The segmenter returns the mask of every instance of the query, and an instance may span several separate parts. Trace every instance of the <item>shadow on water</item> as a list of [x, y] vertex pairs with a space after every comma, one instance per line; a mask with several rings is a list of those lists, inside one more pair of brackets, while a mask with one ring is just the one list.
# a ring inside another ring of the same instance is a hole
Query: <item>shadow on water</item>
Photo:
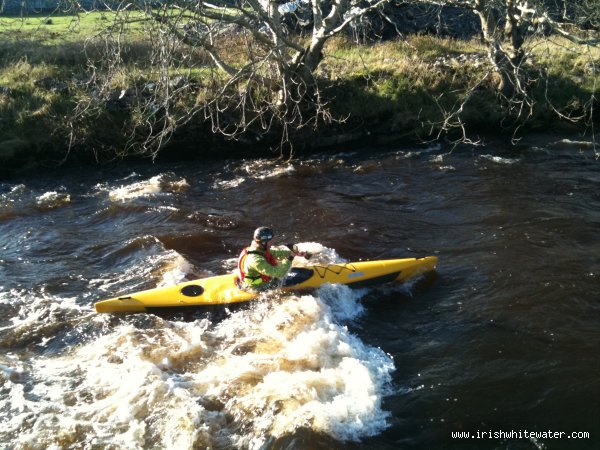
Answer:
[[[250, 301], [224, 305], [185, 306], [183, 307], [164, 307], [148, 308], [146, 313], [168, 321], [172, 321], [191, 322], [204, 319], [208, 320], [215, 325], [225, 320], [234, 313], [252, 308], [254, 302]], [[125, 314], [128, 315], [135, 315], [133, 314]]]

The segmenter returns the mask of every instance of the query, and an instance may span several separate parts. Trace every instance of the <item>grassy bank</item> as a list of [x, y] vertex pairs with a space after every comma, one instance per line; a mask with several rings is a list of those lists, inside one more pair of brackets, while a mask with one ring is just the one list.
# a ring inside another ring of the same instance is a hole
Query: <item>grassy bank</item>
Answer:
[[[450, 111], [468, 98], [460, 118], [471, 132], [499, 130], [504, 122], [511, 120], [494, 89], [495, 74], [489, 72], [490, 68], [485, 47], [478, 41], [459, 41], [428, 36], [413, 36], [408, 39], [379, 43], [365, 47], [355, 47], [349, 43], [339, 42], [321, 69], [329, 80], [335, 80], [333, 89], [336, 94], [333, 108], [341, 115], [347, 115], [366, 124], [372, 124], [374, 118], [380, 118], [382, 127], [393, 132], [426, 134], [443, 120], [443, 111]], [[530, 43], [531, 58], [547, 70], [547, 80], [542, 80], [542, 74], [532, 70], [530, 76], [537, 82], [532, 94], [536, 104], [526, 121], [526, 127], [537, 129], [560, 124], [560, 114], [574, 118], [586, 115], [591, 97], [596, 90], [600, 79], [595, 66], [600, 64], [600, 51], [593, 49], [586, 55], [582, 49], [561, 38]], [[511, 125], [505, 122], [506, 131], [511, 132]]]
[[[436, 136], [445, 117], [444, 112], [453, 111], [464, 102], [460, 118], [469, 133], [505, 130], [510, 133], [515, 127], [524, 125], [530, 129], [556, 128], [559, 122], [571, 126], [571, 122], [562, 120], [560, 116], [579, 117], [589, 114], [590, 101], [600, 80], [596, 65], [600, 65], [600, 52], [596, 49], [577, 47], [559, 37], [528, 43], [529, 57], [544, 73], [531, 70], [535, 107], [519, 117], [511, 115], [494, 90], [494, 74], [490, 72], [485, 49], [479, 41], [461, 41], [425, 36], [412, 36], [406, 38], [360, 46], [343, 37], [330, 40], [317, 74], [335, 121], [297, 136], [298, 148], [340, 142], [335, 136], [359, 136], [367, 132], [383, 141], [391, 138], [430, 139]], [[91, 119], [77, 124], [76, 136], [85, 137], [68, 151], [73, 130], [66, 119], [71, 114], [77, 101], [91, 94], [83, 86], [90, 76], [88, 58], [102, 58], [94, 49], [102, 43], [93, 39], [99, 30], [111, 26], [113, 20], [105, 13], [97, 12], [78, 16], [41, 16], [25, 18], [0, 18], [0, 158], [5, 172], [41, 164], [52, 165], [66, 159], [108, 159], [130, 142], [136, 117], [126, 110], [107, 107]], [[128, 38], [128, 53], [124, 54], [127, 66], [111, 79], [111, 87], [117, 93], [154, 78], [144, 34], [133, 32]], [[176, 143], [194, 148], [196, 142], [212, 140], [209, 127], [196, 122], [175, 136]], [[197, 50], [181, 49], [189, 52], [196, 64], [187, 68], [185, 75], [199, 85], [203, 83], [206, 55]], [[182, 108], [193, 107], [200, 94], [189, 95], [189, 104], [181, 104]], [[199, 147], [195, 150], [199, 153], [208, 150]]]

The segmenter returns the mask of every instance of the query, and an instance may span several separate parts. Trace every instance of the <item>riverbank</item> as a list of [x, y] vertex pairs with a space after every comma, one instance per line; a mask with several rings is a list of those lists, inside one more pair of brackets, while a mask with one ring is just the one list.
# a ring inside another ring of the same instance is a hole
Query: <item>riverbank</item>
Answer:
[[[600, 56], [596, 49], [585, 54], [584, 49], [557, 37], [529, 44], [530, 58], [541, 71], [531, 68], [531, 107], [517, 111], [499, 97], [485, 47], [477, 40], [466, 41], [414, 34], [401, 39], [359, 45], [344, 37], [330, 40], [317, 74], [331, 120], [290, 132], [289, 143], [281, 146], [281, 131], [274, 127], [271, 134], [261, 135], [250, 130], [234, 142], [212, 132], [211, 125], [199, 115], [176, 131], [160, 152], [161, 157], [192, 157], [207, 158], [250, 155], [283, 156], [365, 142], [375, 145], [387, 145], [395, 142], [416, 143], [441, 139], [478, 138], [481, 134], [512, 137], [521, 132], [556, 131], [585, 132], [599, 115], [593, 115], [595, 86], [600, 79], [596, 69]], [[104, 162], [128, 156], [126, 149], [137, 139], [145, 139], [136, 128], [136, 117], [130, 106], [140, 94], [140, 81], [145, 79], [144, 88], [152, 83], [146, 78], [149, 61], [143, 36], [137, 37], [129, 44], [130, 69], [112, 80], [110, 98], [104, 100], [96, 114], [83, 120], [74, 120], [74, 107], [89, 94], [90, 67], [88, 61], [94, 57], [96, 43], [88, 39], [95, 25], [90, 19], [75, 29], [65, 21], [32, 21], [16, 30], [7, 28], [0, 46], [0, 167], [4, 176], [41, 167], [52, 167], [62, 164]], [[203, 84], [202, 70], [173, 80], [191, 87]], [[190, 87], [189, 103], [181, 107], [193, 108], [197, 96]]]

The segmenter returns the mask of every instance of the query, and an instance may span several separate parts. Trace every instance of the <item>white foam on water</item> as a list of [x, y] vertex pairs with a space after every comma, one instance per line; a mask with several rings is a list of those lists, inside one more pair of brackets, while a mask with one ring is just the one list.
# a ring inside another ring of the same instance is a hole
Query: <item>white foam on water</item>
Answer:
[[47, 211], [71, 204], [71, 196], [67, 191], [65, 187], [61, 186], [56, 189], [41, 193], [32, 191], [26, 186], [22, 184], [11, 187], [9, 192], [0, 195], [0, 217], [10, 217], [15, 214], [21, 215], [30, 213], [30, 207], [40, 211]]
[[365, 309], [359, 300], [367, 291], [367, 289], [353, 290], [345, 285], [337, 285], [327, 284], [318, 289], [318, 296], [329, 308], [332, 315], [335, 319], [341, 322], [352, 321], [357, 319], [365, 313]]
[[64, 192], [50, 191], [41, 195], [36, 198], [36, 203], [39, 208], [48, 209], [53, 209], [61, 206], [66, 205], [71, 203], [71, 198], [69, 194]]
[[24, 184], [19, 184], [14, 186], [10, 189], [10, 193], [13, 194], [23, 192], [26, 190], [26, 185]]
[[3, 303], [14, 305], [19, 305], [21, 308], [19, 312], [10, 318], [11, 325], [6, 327], [0, 328], [3, 332], [8, 329], [13, 333], [17, 332], [21, 326], [27, 328], [32, 325], [38, 325], [47, 322], [49, 317], [59, 312], [64, 312], [75, 311], [80, 312], [90, 308], [78, 305], [76, 297], [58, 297], [47, 294], [44, 290], [37, 293], [26, 291], [18, 291], [14, 290], [9, 293], [3, 293], [0, 297]]
[[408, 159], [421, 156], [430, 154], [434, 152], [438, 152], [442, 150], [442, 146], [439, 144], [435, 144], [421, 149], [405, 150], [398, 151], [396, 154], [396, 158]]
[[213, 189], [220, 190], [224, 190], [233, 189], [238, 187], [243, 183], [247, 180], [246, 179], [242, 177], [236, 177], [236, 178], [229, 180], [216, 180], [213, 184]]
[[[192, 322], [172, 322], [149, 315], [138, 315], [116, 322], [112, 316], [90, 313], [91, 305], [78, 306], [75, 299], [59, 299], [42, 296], [22, 305], [23, 310], [4, 331], [17, 335], [53, 336], [52, 326], [61, 320], [82, 326], [78, 347], [64, 347], [59, 355], [28, 358], [26, 368], [16, 360], [0, 359], [0, 419], [3, 423], [0, 439], [15, 448], [179, 448], [259, 448], [269, 439], [293, 433], [302, 426], [338, 439], [356, 441], [379, 433], [388, 426], [389, 415], [381, 406], [382, 398], [391, 391], [391, 374], [395, 369], [392, 359], [380, 349], [368, 346], [348, 330], [346, 324], [365, 314], [360, 299], [365, 291], [354, 291], [342, 285], [325, 285], [313, 295], [297, 296], [268, 292], [248, 307], [234, 313], [217, 323], [205, 319]], [[118, 282], [130, 285], [136, 279], [146, 279], [159, 273], [164, 284], [176, 283], [192, 268], [185, 259], [173, 251], [162, 251], [149, 261], [142, 261], [118, 277], [119, 281], [95, 280], [90, 285], [106, 289]], [[340, 258], [334, 250], [313, 242], [298, 243], [299, 250], [312, 252], [325, 262], [339, 262]], [[20, 291], [11, 294], [25, 300], [28, 293]]]
[[[368, 346], [348, 330], [344, 323], [361, 315], [360, 294], [343, 286], [330, 286], [318, 291], [316, 295], [278, 297], [273, 291], [247, 309], [236, 312], [215, 325], [206, 319], [190, 322], [171, 322], [149, 316], [154, 323], [137, 328], [134, 321], [113, 328], [108, 326], [110, 315], [91, 315], [89, 320], [108, 333], [90, 340], [58, 357], [40, 357], [32, 360], [24, 379], [12, 381], [7, 375], [0, 396], [0, 409], [5, 427], [0, 432], [0, 440], [18, 448], [110, 447], [115, 448], [259, 448], [267, 439], [292, 433], [300, 427], [307, 427], [340, 440], [356, 440], [379, 433], [386, 428], [389, 414], [382, 410], [381, 400], [389, 391], [393, 360], [380, 349]], [[18, 369], [9, 362], [0, 361], [3, 374]], [[345, 308], [333, 307], [345, 301]]]
[[[29, 448], [65, 448], [65, 444], [78, 443], [81, 448], [92, 446], [119, 448], [147, 448], [147, 438], [152, 445], [164, 448], [192, 448], [204, 426], [198, 421], [203, 410], [192, 397], [152, 361], [152, 355], [145, 354], [163, 336], [161, 344], [170, 344], [171, 353], [177, 352], [177, 337], [169, 335], [168, 329], [157, 333], [143, 334], [130, 325], [117, 329], [110, 335], [79, 349], [75, 354], [55, 359], [39, 359], [34, 362], [30, 379], [32, 387], [25, 390], [23, 385], [9, 382], [10, 395], [0, 400], [3, 411], [7, 406], [12, 413], [2, 434], [11, 432], [13, 445]], [[159, 433], [152, 432], [154, 426], [158, 427]]]
[[333, 249], [316, 242], [301, 242], [296, 244], [300, 252], [307, 252], [311, 254], [311, 258], [302, 265], [319, 264], [333, 264], [347, 261], [343, 258]]
[[493, 162], [497, 164], [506, 165], [512, 165], [517, 163], [521, 161], [521, 159], [519, 158], [507, 158], [486, 154], [482, 155], [480, 155], [480, 158], [483, 159]]
[[264, 180], [265, 179], [278, 177], [292, 173], [296, 170], [293, 164], [289, 163], [283, 163], [271, 160], [255, 160], [244, 165], [243, 169], [251, 178]]
[[454, 166], [450, 165], [444, 165], [444, 161], [445, 157], [450, 154], [446, 153], [448, 154], [441, 154], [434, 156], [431, 157], [430, 160], [431, 163], [436, 165], [438, 170], [446, 172], [447, 171], [453, 171], [457, 169]]
[[548, 143], [548, 147], [564, 147], [568, 148], [569, 147], [583, 149], [593, 149], [595, 150], [598, 144], [594, 141], [583, 141], [567, 139], [561, 139], [563, 140], [556, 141], [549, 144]]
[[160, 206], [156, 206], [149, 209], [149, 211], [160, 212], [177, 212], [180, 210], [177, 208], [172, 206], [162, 205], [158, 205]]
[[11, 305], [15, 310], [9, 320], [3, 321], [0, 327], [0, 347], [8, 349], [14, 348], [16, 349], [43, 350], [47, 348], [47, 343], [59, 335], [63, 336], [73, 333], [77, 334], [79, 326], [84, 324], [93, 313], [91, 304], [78, 304], [78, 297], [60, 297], [51, 295], [44, 291], [34, 292], [24, 290], [5, 293], [0, 293], [0, 302]]
[[393, 361], [380, 350], [368, 347], [352, 334], [335, 317], [341, 315], [330, 308], [332, 302], [347, 302], [348, 306], [343, 314], [344, 318], [354, 318], [362, 313], [357, 294], [343, 286], [325, 288], [329, 300], [322, 300], [320, 290], [318, 296], [284, 297], [281, 303], [258, 302], [254, 309], [234, 314], [216, 328], [215, 335], [222, 339], [220, 357], [193, 376], [204, 388], [205, 396], [225, 400], [225, 410], [241, 423], [253, 425], [243, 433], [235, 432], [232, 438], [242, 448], [259, 448], [268, 436], [277, 437], [293, 432], [299, 427], [308, 427], [341, 440], [356, 440], [379, 432], [386, 427], [387, 414], [381, 410], [381, 398], [388, 390]]
[[[3, 354], [0, 358], [0, 381], [4, 382], [8, 380], [12, 382], [17, 382], [23, 379], [24, 375], [26, 372], [24, 365], [19, 361], [11, 354]], [[14, 395], [18, 395], [17, 391]]]
[[222, 269], [226, 272], [230, 272], [237, 271], [237, 268], [238, 256], [235, 257], [222, 260], [220, 265]]
[[22, 184], [18, 184], [12, 186], [7, 192], [0, 194], [0, 201], [9, 203], [13, 203], [18, 200], [21, 196], [27, 189], [26, 185]]
[[148, 180], [137, 182], [110, 190], [109, 197], [112, 201], [122, 201], [144, 196], [149, 196], [161, 192], [161, 181], [162, 175], [154, 176]]
[[170, 251], [173, 258], [164, 269], [165, 271], [162, 275], [162, 280], [159, 282], [157, 287], [168, 286], [176, 284], [185, 281], [187, 275], [195, 273], [199, 270], [195, 266], [175, 251]]
[[12, 289], [8, 291], [0, 291], [0, 304], [4, 304], [9, 305], [12, 303], [12, 299], [15, 297], [19, 296], [21, 291], [16, 289]]
[[290, 163], [283, 163], [271, 160], [259, 160], [249, 161], [234, 169], [236, 174], [233, 178], [225, 179], [217, 178], [213, 184], [213, 189], [220, 190], [226, 190], [233, 189], [238, 187], [249, 179], [262, 180], [284, 176], [295, 171], [294, 165]]
[[[128, 184], [109, 190], [108, 195], [110, 199], [115, 202], [120, 201], [124, 201], [142, 197], [152, 196], [162, 192], [181, 192], [190, 187], [185, 179], [175, 179], [171, 174], [160, 174], [149, 179]], [[101, 186], [97, 186], [101, 190], [105, 189]]]

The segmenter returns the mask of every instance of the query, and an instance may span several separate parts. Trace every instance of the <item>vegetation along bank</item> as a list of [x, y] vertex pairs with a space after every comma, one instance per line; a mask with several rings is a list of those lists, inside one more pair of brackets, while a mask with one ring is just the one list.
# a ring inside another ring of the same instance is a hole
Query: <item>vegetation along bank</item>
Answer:
[[482, 132], [518, 137], [524, 132], [561, 128], [592, 134], [597, 123], [600, 10], [600, 0], [575, 1], [539, 0], [360, 1], [338, 2], [326, 0], [284, 2], [239, 0], [218, 2], [114, 3], [95, 10], [96, 4], [63, 4], [59, 10], [48, 0], [45, 11], [6, 11], [0, 17], [0, 173], [4, 177], [29, 168], [72, 162], [108, 161], [124, 157], [190, 156], [207, 157], [256, 154], [291, 156], [303, 151], [335, 146], [368, 137], [370, 143], [417, 142], [445, 139], [456, 141], [477, 139]]

